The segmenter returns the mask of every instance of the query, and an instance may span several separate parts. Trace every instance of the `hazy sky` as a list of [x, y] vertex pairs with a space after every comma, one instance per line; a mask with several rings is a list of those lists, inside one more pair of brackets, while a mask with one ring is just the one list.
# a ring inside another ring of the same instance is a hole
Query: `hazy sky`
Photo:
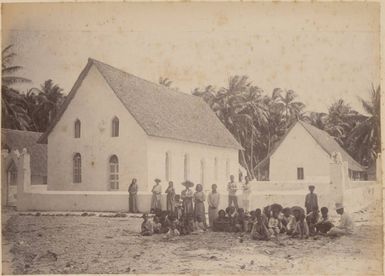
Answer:
[[296, 91], [309, 110], [326, 111], [329, 104], [341, 97], [361, 111], [357, 96], [366, 97], [372, 84], [378, 85], [380, 55], [379, 38], [379, 3], [254, 3], [120, 3], [24, 4], [7, 4], [3, 6], [2, 23], [3, 46], [14, 43], [17, 56], [14, 62], [26, 67], [20, 74], [33, 80], [32, 86], [38, 86], [47, 79], [52, 79], [68, 93], [90, 56], [155, 83], [161, 75], [174, 81], [173, 85], [188, 93], [194, 88], [212, 84], [219, 87], [227, 84], [228, 77], [235, 74], [245, 74], [269, 95], [275, 86]]

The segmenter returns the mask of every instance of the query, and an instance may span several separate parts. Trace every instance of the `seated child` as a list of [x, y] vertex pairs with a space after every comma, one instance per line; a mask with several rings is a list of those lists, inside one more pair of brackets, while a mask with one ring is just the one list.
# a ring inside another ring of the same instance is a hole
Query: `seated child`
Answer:
[[204, 224], [203, 219], [199, 214], [197, 217], [196, 215], [196, 219], [195, 226], [196, 232], [200, 233], [206, 231], [206, 228]]
[[304, 238], [308, 238], [309, 236], [309, 230], [308, 225], [305, 220], [305, 214], [300, 212], [298, 211], [300, 210], [295, 210], [294, 212], [294, 216], [296, 220], [296, 226], [294, 231], [292, 235], [292, 237], [298, 237], [302, 239]]
[[272, 237], [276, 236], [277, 235], [281, 232], [281, 223], [279, 219], [278, 220], [279, 212], [276, 210], [274, 210], [271, 217], [270, 218], [268, 222], [268, 225], [269, 231]]
[[329, 220], [328, 213], [328, 208], [326, 207], [322, 207], [321, 210], [321, 216], [318, 221], [315, 225], [316, 231], [318, 233], [325, 234], [334, 226], [332, 222]]
[[310, 213], [306, 216], [306, 221], [308, 225], [309, 230], [309, 234], [313, 236], [314, 235], [316, 234], [316, 228], [315, 226], [319, 220], [319, 214], [318, 207], [314, 207]]
[[234, 228], [235, 232], [244, 232], [246, 228], [245, 225], [247, 218], [246, 214], [245, 213], [243, 208], [239, 208], [238, 210], [238, 214], [235, 216], [234, 221], [235, 219]]
[[232, 232], [238, 232], [239, 228], [240, 230], [240, 225], [236, 223], [238, 222], [237, 220], [238, 214], [235, 207], [233, 206], [229, 206], [231, 207], [227, 207], [226, 209], [228, 220], [229, 218], [230, 226], [229, 231]]
[[250, 216], [248, 218], [246, 222], [247, 222], [246, 227], [246, 232], [249, 233], [250, 233], [253, 227], [253, 225], [256, 220], [256, 213], [254, 210], [250, 212]]
[[162, 226], [160, 222], [160, 219], [156, 214], [153, 218], [153, 224], [152, 222], [153, 228], [153, 233], [156, 234], [160, 234], [161, 232], [161, 226]]
[[181, 235], [178, 229], [178, 220], [177, 220], [175, 215], [174, 214], [170, 214], [168, 218], [169, 222], [168, 227], [167, 237], [173, 237]]
[[223, 209], [218, 212], [218, 216], [214, 221], [214, 226], [213, 230], [217, 232], [228, 232], [230, 227], [230, 221], [228, 217], [227, 218], [226, 213]]
[[267, 219], [268, 220], [270, 219], [271, 215], [271, 209], [269, 204], [268, 206], [264, 207], [263, 210], [263, 214]]
[[142, 217], [144, 221], [142, 222], [141, 227], [141, 235], [144, 236], [151, 236], [153, 233], [153, 227], [152, 223], [148, 220], [148, 216], [145, 212]]
[[281, 221], [282, 227], [287, 234], [290, 235], [294, 232], [296, 224], [294, 216], [291, 213], [291, 209], [289, 208], [284, 208], [282, 212], [283, 212], [283, 216]]
[[251, 238], [255, 240], [269, 240], [270, 238], [270, 234], [268, 229], [268, 225], [267, 218], [262, 214], [261, 209], [256, 209], [255, 214], [256, 219], [253, 225], [251, 232]]

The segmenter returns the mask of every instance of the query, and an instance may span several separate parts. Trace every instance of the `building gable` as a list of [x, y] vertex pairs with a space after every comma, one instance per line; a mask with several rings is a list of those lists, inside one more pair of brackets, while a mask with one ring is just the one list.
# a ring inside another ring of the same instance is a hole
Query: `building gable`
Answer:
[[92, 65], [96, 67], [115, 94], [147, 134], [151, 136], [168, 138], [190, 142], [199, 143], [222, 147], [226, 147], [240, 149], [242, 148], [231, 134], [220, 121], [211, 109], [201, 98], [191, 95], [174, 91], [170, 89], [147, 81], [134, 76], [101, 62], [89, 58], [88, 64], [79, 77], [64, 104], [62, 111], [39, 141], [43, 143], [47, 141], [47, 137], [66, 109], [72, 100], [81, 83], [87, 75]]

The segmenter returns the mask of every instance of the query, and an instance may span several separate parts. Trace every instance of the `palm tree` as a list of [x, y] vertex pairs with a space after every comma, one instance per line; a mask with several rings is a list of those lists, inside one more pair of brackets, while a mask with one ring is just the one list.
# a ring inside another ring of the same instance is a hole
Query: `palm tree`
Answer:
[[63, 89], [61, 88], [50, 79], [46, 81], [41, 85], [40, 89], [33, 88], [28, 91], [27, 95], [30, 99], [29, 103], [30, 102], [34, 103], [35, 105], [32, 104], [31, 117], [34, 125], [37, 131], [44, 132], [55, 117], [60, 107], [64, 100], [64, 97], [62, 93]]
[[362, 120], [351, 130], [347, 139], [348, 148], [355, 158], [355, 159], [368, 166], [370, 166], [375, 160], [378, 154], [381, 150], [381, 134], [380, 130], [381, 118], [380, 86], [378, 86], [376, 90], [372, 85], [372, 89], [370, 92], [370, 100], [368, 101], [360, 98], [361, 103], [366, 112], [367, 112], [368, 116], [364, 116]]
[[346, 140], [348, 135], [359, 121], [362, 120], [362, 115], [361, 115], [342, 99], [340, 99], [329, 107], [328, 114], [324, 129], [326, 131], [337, 140], [337, 141], [342, 147], [346, 148]]
[[13, 58], [17, 55], [13, 52], [10, 52], [12, 45], [10, 45], [2, 50], [2, 127], [16, 129], [25, 130], [29, 129], [30, 119], [27, 113], [26, 104], [24, 100], [22, 95], [15, 89], [12, 86], [17, 83], [31, 82], [27, 79], [22, 77], [12, 75], [23, 68], [21, 66], [13, 65]]
[[291, 125], [293, 121], [297, 120], [302, 112], [305, 106], [302, 102], [296, 101], [294, 100], [297, 98], [297, 94], [292, 90], [285, 90], [285, 91], [279, 88], [275, 88], [273, 92], [272, 98], [274, 102], [274, 105], [279, 109], [280, 109], [285, 119], [286, 128], [287, 128]]

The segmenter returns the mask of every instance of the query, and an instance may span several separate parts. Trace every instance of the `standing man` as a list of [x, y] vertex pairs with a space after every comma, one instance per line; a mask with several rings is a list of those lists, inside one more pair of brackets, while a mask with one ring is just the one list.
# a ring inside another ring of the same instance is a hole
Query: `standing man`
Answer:
[[153, 186], [152, 191], [151, 208], [151, 209], [155, 211], [157, 210], [161, 210], [161, 186], [160, 184], [161, 180], [157, 178], [154, 180], [156, 184]]
[[137, 193], [138, 189], [137, 180], [136, 178], [133, 178], [131, 183], [128, 189], [129, 195], [129, 212], [132, 213], [138, 213], [137, 202]]
[[308, 214], [312, 211], [316, 209], [318, 210], [318, 201], [317, 194], [314, 193], [315, 187], [314, 185], [309, 185], [309, 192], [306, 196], [305, 201], [305, 206], [307, 214]]
[[208, 202], [209, 208], [208, 212], [209, 220], [209, 225], [212, 230], [214, 227], [214, 222], [218, 215], [218, 209], [220, 197], [219, 193], [217, 191], [217, 186], [218, 185], [214, 184], [212, 186], [212, 191], [209, 193], [208, 198]]
[[236, 193], [237, 191], [237, 184], [234, 180], [234, 176], [232, 175], [230, 175], [230, 182], [228, 184], [229, 199], [229, 204], [228, 202], [229, 208], [234, 202], [234, 206], [237, 210], [238, 209], [238, 205]]
[[336, 237], [344, 235], [349, 235], [353, 233], [354, 229], [354, 223], [349, 214], [344, 211], [344, 206], [340, 203], [336, 203], [336, 213], [340, 215], [340, 221], [338, 225], [334, 227], [331, 228], [327, 233], [327, 235], [332, 237]]

